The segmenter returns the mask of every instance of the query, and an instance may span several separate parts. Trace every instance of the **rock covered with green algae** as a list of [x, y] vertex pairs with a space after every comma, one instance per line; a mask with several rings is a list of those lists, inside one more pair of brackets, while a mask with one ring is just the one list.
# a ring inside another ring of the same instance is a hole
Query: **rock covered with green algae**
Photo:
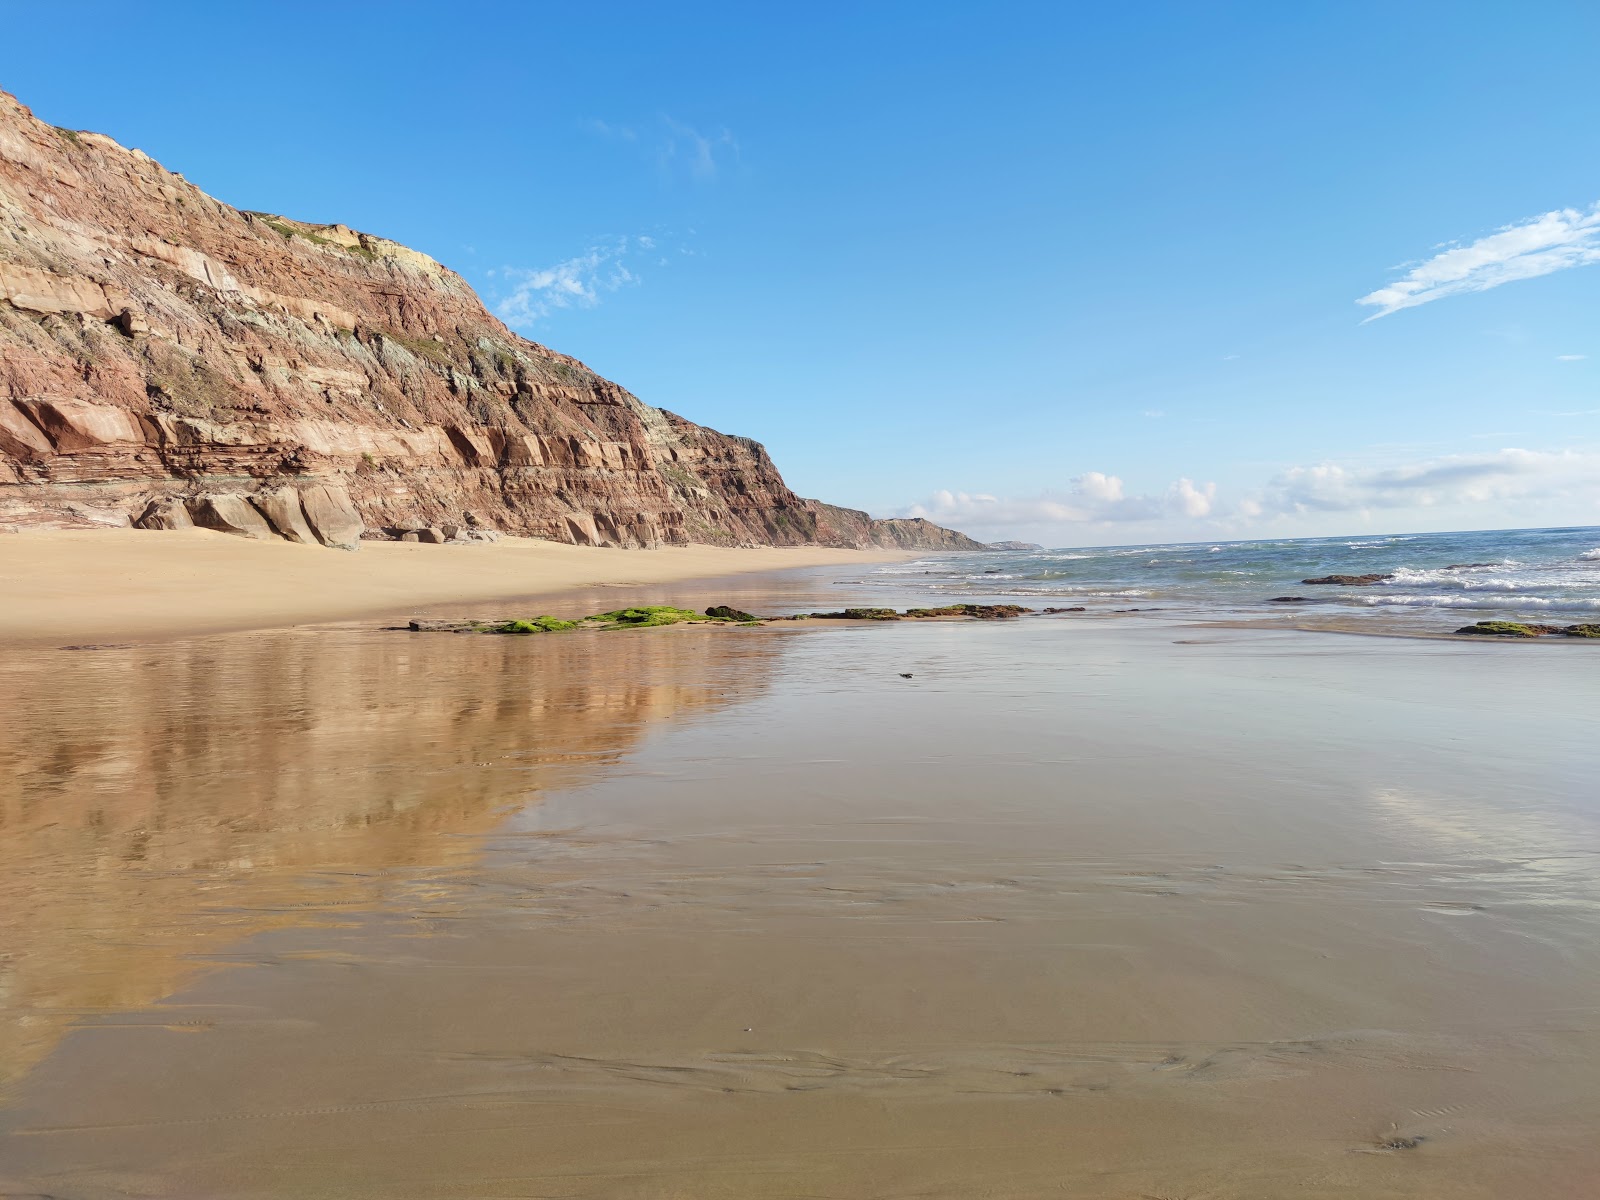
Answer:
[[1489, 636], [1515, 638], [1534, 638], [1544, 636], [1561, 636], [1583, 638], [1600, 638], [1600, 624], [1576, 624], [1563, 627], [1554, 625], [1492, 620], [1477, 622], [1473, 625], [1459, 628], [1454, 632], [1459, 635]]
[[973, 603], [959, 603], [936, 608], [914, 608], [906, 610], [905, 616], [913, 619], [953, 616], [962, 616], [983, 620], [1008, 619], [1031, 613], [1030, 609], [1015, 604], [985, 605]]
[[924, 619], [950, 617], [959, 617], [984, 620], [1007, 619], [1030, 613], [1031, 609], [1016, 605], [984, 605], [973, 603], [958, 603], [935, 608], [909, 608], [902, 614], [891, 608], [851, 608], [834, 612], [814, 612], [807, 615], [811, 618], [890, 621], [905, 619]]
[[671, 606], [641, 606], [622, 609], [586, 617], [584, 621], [598, 624], [603, 628], [636, 628], [662, 626], [688, 622], [703, 622], [719, 620], [724, 618], [709, 617], [695, 611]]
[[682, 623], [745, 624], [756, 622], [749, 614], [724, 606], [718, 606], [704, 614], [671, 606], [636, 606], [569, 620], [549, 615], [497, 621], [462, 621], [415, 619], [409, 622], [409, 631], [526, 635], [577, 630], [582, 628], [608, 630], [664, 626]]
[[834, 612], [817, 612], [785, 618], [760, 618], [728, 605], [714, 605], [702, 612], [671, 606], [635, 606], [568, 620], [548, 615], [499, 621], [414, 619], [408, 623], [409, 631], [525, 635], [586, 629], [609, 630], [656, 627], [691, 623], [716, 625], [759, 626], [770, 620], [836, 619], [882, 621], [939, 618], [991, 620], [1014, 618], [1034, 611], [1017, 605], [987, 605], [961, 603], [935, 608], [912, 608], [902, 614], [893, 608], [861, 607]]
[[490, 632], [514, 634], [525, 634], [566, 631], [578, 628], [579, 622], [560, 619], [549, 615], [542, 615], [529, 619], [510, 620], [491, 627]]

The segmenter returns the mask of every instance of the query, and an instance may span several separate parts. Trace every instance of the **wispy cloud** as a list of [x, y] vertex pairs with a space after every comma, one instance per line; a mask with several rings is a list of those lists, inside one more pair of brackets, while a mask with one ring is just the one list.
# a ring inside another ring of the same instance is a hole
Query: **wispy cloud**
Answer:
[[529, 269], [508, 267], [489, 273], [508, 288], [497, 299], [495, 313], [511, 327], [527, 328], [559, 309], [594, 307], [602, 296], [639, 282], [639, 276], [626, 264], [631, 253], [652, 251], [657, 243], [649, 237], [619, 237], [590, 247], [585, 253], [547, 267]]
[[617, 124], [594, 118], [581, 120], [580, 127], [591, 134], [609, 140], [638, 144], [640, 153], [651, 158], [667, 173], [686, 173], [695, 180], [706, 182], [714, 180], [729, 162], [737, 160], [740, 147], [733, 133], [727, 127], [699, 128], [663, 113], [653, 121], [638, 126]]
[[1565, 354], [1556, 356], [1556, 361], [1569, 362], [1586, 360], [1589, 355], [1583, 354]]
[[717, 176], [724, 160], [738, 155], [739, 146], [730, 130], [723, 128], [706, 132], [670, 117], [662, 117], [668, 134], [659, 151], [660, 161], [668, 168], [681, 163], [686, 166], [690, 174], [698, 180], [709, 181]]
[[632, 127], [614, 124], [597, 118], [588, 118], [579, 122], [580, 127], [587, 132], [603, 138], [611, 138], [630, 142], [638, 140], [638, 131]]
[[1600, 203], [1586, 210], [1560, 209], [1505, 227], [1465, 245], [1453, 245], [1412, 268], [1399, 279], [1360, 298], [1356, 303], [1378, 309], [1366, 322], [1449, 296], [1487, 290], [1508, 283], [1600, 261]]

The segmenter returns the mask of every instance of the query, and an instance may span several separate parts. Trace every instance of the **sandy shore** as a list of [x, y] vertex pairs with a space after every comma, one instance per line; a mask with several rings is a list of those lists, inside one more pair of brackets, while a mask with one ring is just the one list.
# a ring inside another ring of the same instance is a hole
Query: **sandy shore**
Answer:
[[[73, 654], [22, 649], [0, 654], [0, 1196], [435, 1199], [473, 1196], [724, 1200], [1206, 1197], [1239, 1200], [1494, 1200], [1592, 1197], [1600, 1171], [1600, 892], [1592, 736], [1600, 701], [1584, 656], [1480, 645], [1043, 617], [1027, 621], [662, 631], [565, 637], [465, 638], [306, 628]], [[727, 581], [757, 604], [763, 576]]]
[[513, 537], [484, 545], [444, 546], [374, 542], [351, 554], [281, 542], [258, 542], [208, 531], [50, 530], [0, 534], [0, 644], [96, 642], [242, 630], [390, 614], [433, 604], [546, 596], [592, 586], [669, 583], [674, 581], [842, 563], [894, 561], [904, 553], [820, 548], [725, 548], [696, 546], [641, 550], [595, 549]]

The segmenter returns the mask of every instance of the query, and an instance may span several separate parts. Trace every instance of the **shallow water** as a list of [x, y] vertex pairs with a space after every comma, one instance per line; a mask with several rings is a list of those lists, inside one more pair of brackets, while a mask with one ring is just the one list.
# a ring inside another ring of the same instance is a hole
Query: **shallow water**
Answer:
[[[1399, 632], [1448, 632], [1481, 619], [1506, 619], [1568, 624], [1600, 621], [1600, 528], [1586, 527], [1087, 548], [931, 556], [859, 572], [849, 583], [891, 595], [906, 591], [937, 594], [950, 600], [1008, 600], [1039, 606], [1084, 606], [1092, 612], [1157, 607], [1170, 614], [1232, 618], [1291, 615], [1299, 623]], [[1305, 585], [1305, 578], [1391, 574], [1389, 579], [1366, 585]], [[1291, 605], [1272, 602], [1287, 595], [1304, 601]]]
[[1587, 656], [1558, 645], [1476, 645], [1041, 618], [1016, 623], [649, 631], [511, 640], [318, 629], [107, 651], [12, 653], [2, 663], [0, 1056], [11, 1070], [0, 1120], [0, 1191], [68, 1197], [887, 1197], [1582, 1197], [1600, 1172], [1600, 815], [1591, 778], [1600, 693]]

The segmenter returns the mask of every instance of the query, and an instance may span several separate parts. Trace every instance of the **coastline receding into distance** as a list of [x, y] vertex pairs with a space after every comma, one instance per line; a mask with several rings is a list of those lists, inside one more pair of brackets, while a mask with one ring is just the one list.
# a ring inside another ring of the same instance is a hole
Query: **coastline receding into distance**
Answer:
[[1099, 5], [407, 5], [381, 15], [169, 1], [156, 7], [12, 5], [1, 47], [0, 209], [0, 1200], [1600, 1200], [1600, 409], [1595, 398], [1600, 209], [1581, 153], [1595, 127], [1600, 6], [1520, 23], [1487, 6]]

